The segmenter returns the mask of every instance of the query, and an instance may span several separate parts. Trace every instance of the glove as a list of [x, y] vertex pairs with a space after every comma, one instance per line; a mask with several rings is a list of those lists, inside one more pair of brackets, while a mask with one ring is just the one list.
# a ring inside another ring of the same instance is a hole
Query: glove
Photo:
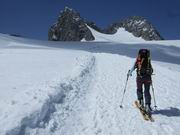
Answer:
[[152, 75], [153, 71], [153, 69], [151, 68], [149, 69], [147, 69], [146, 72], [148, 75]]
[[127, 74], [127, 76], [132, 76], [132, 70], [129, 70]]

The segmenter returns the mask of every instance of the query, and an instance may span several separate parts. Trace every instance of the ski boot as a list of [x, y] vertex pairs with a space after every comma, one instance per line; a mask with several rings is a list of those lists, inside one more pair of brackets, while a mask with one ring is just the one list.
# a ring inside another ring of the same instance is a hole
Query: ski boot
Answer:
[[141, 109], [144, 110], [145, 110], [144, 106], [144, 102], [143, 99], [139, 99], [139, 104]]
[[147, 113], [147, 114], [151, 115], [152, 108], [151, 108], [150, 104], [146, 104], [145, 109], [145, 110]]

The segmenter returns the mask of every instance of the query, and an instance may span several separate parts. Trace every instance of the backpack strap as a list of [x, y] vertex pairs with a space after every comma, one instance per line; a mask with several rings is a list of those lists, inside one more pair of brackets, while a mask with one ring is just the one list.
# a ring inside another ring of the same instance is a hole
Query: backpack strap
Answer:
[[147, 64], [147, 68], [152, 68], [151, 65], [151, 64], [150, 51], [148, 49], [148, 59]]
[[138, 54], [137, 61], [137, 67], [138, 73], [140, 76], [140, 72], [142, 64], [144, 60], [144, 58], [141, 59], [140, 54]]
[[150, 68], [150, 60], [151, 60], [149, 55], [148, 59], [147, 68]]

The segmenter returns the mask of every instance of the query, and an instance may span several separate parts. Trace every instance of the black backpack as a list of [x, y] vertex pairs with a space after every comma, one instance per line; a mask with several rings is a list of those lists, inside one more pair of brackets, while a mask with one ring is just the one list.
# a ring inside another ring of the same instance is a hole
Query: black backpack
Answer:
[[153, 71], [151, 64], [150, 54], [150, 50], [146, 49], [140, 49], [138, 55], [137, 68], [138, 74], [143, 75], [151, 75]]

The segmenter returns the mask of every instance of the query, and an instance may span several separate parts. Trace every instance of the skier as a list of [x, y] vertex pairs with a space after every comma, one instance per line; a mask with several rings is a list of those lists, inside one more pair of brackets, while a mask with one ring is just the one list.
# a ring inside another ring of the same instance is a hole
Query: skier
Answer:
[[[151, 107], [151, 103], [150, 86], [152, 82], [151, 77], [153, 70], [151, 63], [150, 55], [150, 51], [146, 49], [140, 49], [136, 60], [135, 63], [131, 69], [128, 73], [128, 76], [132, 76], [132, 72], [136, 69], [137, 73], [137, 79], [136, 77], [137, 87], [137, 97], [140, 105], [142, 109], [146, 111], [146, 112], [150, 114], [152, 110]], [[143, 84], [144, 86], [144, 96], [143, 95]], [[145, 97], [145, 107], [144, 104], [144, 98], [142, 98]]]

